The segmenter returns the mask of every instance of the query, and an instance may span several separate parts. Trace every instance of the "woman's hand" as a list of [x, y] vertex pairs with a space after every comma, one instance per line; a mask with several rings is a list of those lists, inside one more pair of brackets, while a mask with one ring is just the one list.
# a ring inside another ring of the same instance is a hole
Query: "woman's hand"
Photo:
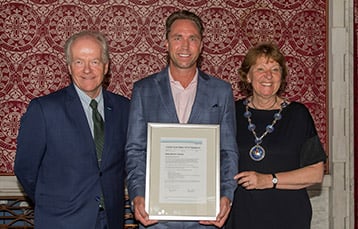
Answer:
[[237, 180], [238, 185], [240, 185], [244, 188], [248, 190], [257, 189], [264, 189], [271, 188], [273, 187], [272, 182], [272, 175], [270, 174], [263, 174], [253, 171], [245, 171], [238, 174], [233, 178]]
[[[276, 188], [279, 189], [296, 190], [308, 187], [315, 184], [322, 182], [324, 173], [324, 162], [320, 162], [301, 168], [285, 172], [280, 172], [275, 174], [278, 180]], [[272, 174], [264, 174], [253, 171], [245, 171], [239, 173], [233, 178], [237, 180], [238, 185], [240, 185], [244, 188], [248, 190], [259, 189], [266, 189], [273, 188], [272, 178], [273, 179]]]

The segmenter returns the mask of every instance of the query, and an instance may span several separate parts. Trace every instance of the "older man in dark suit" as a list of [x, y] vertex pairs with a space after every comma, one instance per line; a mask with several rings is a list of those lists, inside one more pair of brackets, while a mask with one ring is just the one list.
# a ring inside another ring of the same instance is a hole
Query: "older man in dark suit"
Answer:
[[67, 40], [65, 47], [66, 58], [68, 67], [73, 83], [69, 86], [54, 93], [32, 100], [26, 112], [21, 120], [14, 170], [17, 177], [27, 194], [33, 201], [35, 205], [35, 228], [40, 229], [81, 229], [100, 228], [119, 229], [124, 227], [124, 150], [126, 135], [129, 105], [128, 99], [102, 89], [102, 83], [109, 67], [108, 45], [102, 34], [95, 32], [85, 31], [74, 35]]

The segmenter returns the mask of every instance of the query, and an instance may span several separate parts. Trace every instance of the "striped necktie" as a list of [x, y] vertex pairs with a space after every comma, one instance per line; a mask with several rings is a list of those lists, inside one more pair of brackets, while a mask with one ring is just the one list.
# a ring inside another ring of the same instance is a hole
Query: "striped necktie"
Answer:
[[92, 99], [90, 103], [90, 107], [92, 108], [92, 116], [94, 127], [94, 141], [95, 141], [97, 157], [99, 165], [100, 165], [101, 161], [102, 154], [103, 150], [104, 142], [104, 123], [102, 118], [100, 114], [97, 109], [97, 106], [98, 104], [96, 100]]

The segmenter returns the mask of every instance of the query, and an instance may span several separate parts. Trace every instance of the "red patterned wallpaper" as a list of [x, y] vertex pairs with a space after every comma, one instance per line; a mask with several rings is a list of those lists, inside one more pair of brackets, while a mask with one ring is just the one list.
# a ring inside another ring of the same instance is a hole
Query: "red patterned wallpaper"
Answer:
[[66, 39], [75, 32], [86, 29], [95, 29], [104, 33], [109, 41], [111, 56], [111, 81], [109, 87], [111, 91], [130, 97], [133, 82], [149, 74], [160, 70], [166, 63], [166, 55], [163, 43], [164, 35], [164, 21], [169, 14], [178, 9], [187, 9], [195, 12], [202, 17], [206, 28], [205, 37], [205, 48], [203, 54], [202, 69], [232, 83], [235, 99], [240, 97], [237, 84], [238, 79], [237, 70], [247, 49], [260, 41], [273, 40], [280, 46], [288, 61], [289, 73], [287, 98], [300, 101], [307, 105], [312, 113], [321, 139], [327, 149], [328, 120], [327, 103], [328, 98], [327, 49], [327, 6], [324, 0], [193, 0], [74, 0], [0, 0], [0, 66], [0, 175], [12, 174], [16, 142], [20, 118], [32, 98], [50, 93], [66, 86], [70, 81], [64, 61], [63, 46]]

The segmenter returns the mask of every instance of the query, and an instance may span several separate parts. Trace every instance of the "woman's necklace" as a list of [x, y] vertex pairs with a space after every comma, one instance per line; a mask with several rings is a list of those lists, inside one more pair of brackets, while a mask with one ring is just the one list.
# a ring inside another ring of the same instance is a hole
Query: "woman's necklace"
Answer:
[[[277, 101], [277, 96], [275, 96], [275, 101], [274, 102], [270, 107], [266, 108], [266, 110], [270, 110], [276, 105]], [[253, 107], [253, 108], [258, 109], [255, 105], [253, 101], [251, 101], [251, 103]]]
[[281, 104], [278, 112], [273, 115], [274, 119], [271, 124], [270, 124], [266, 126], [266, 130], [259, 138], [257, 135], [255, 131], [256, 125], [252, 123], [252, 122], [251, 118], [252, 114], [249, 110], [248, 104], [251, 102], [247, 99], [243, 102], [244, 106], [245, 104], [246, 110], [244, 113], [244, 117], [247, 118], [249, 124], [248, 125], [248, 130], [252, 132], [255, 138], [255, 145], [250, 149], [249, 154], [250, 158], [255, 161], [261, 161], [265, 156], [265, 150], [260, 144], [262, 143], [263, 139], [268, 133], [272, 133], [274, 130], [274, 126], [278, 120], [280, 120], [282, 117], [281, 113], [283, 109], [284, 108], [288, 105], [287, 101], [284, 100]]

